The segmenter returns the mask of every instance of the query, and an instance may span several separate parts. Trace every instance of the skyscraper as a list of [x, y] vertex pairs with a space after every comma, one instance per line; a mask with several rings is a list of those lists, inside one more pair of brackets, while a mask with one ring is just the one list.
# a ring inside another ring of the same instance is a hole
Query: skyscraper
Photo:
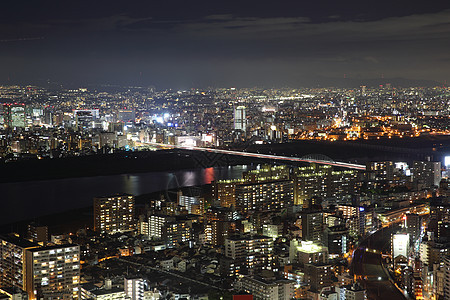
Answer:
[[236, 130], [240, 130], [244, 132], [246, 131], [246, 107], [244, 106], [239, 106], [234, 109], [234, 129]]

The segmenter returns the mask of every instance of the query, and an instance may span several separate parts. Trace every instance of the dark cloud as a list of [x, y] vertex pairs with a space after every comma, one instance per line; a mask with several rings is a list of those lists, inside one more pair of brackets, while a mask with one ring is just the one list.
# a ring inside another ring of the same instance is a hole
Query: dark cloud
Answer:
[[87, 2], [43, 1], [11, 2], [0, 11], [0, 82], [8, 78], [27, 80], [47, 78], [71, 82], [105, 82], [131, 84], [155, 84], [160, 86], [223, 85], [314, 85], [324, 78], [341, 78], [344, 74], [358, 78], [393, 77], [402, 77], [442, 81], [450, 79], [450, 22], [449, 1], [436, 1], [431, 4], [421, 1], [307, 1], [239, 1], [171, 1], [156, 1], [101, 1]]

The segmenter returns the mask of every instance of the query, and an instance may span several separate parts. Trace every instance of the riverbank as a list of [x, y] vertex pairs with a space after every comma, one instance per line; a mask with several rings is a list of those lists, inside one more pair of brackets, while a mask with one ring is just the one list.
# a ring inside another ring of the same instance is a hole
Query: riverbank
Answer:
[[[51, 159], [17, 161], [0, 164], [0, 183], [11, 182], [21, 182], [35, 180], [44, 180], [68, 178], [102, 176], [124, 174], [192, 169], [206, 166], [198, 164], [203, 158], [200, 152], [196, 154], [174, 150], [159, 150], [157, 151], [131, 151], [100, 155]], [[370, 161], [382, 161], [387, 160], [411, 162], [415, 160], [424, 160], [429, 159], [443, 162], [443, 157], [450, 154], [450, 136], [425, 136], [427, 137], [387, 139], [360, 141], [337, 141], [295, 140], [287, 143], [255, 145], [251, 145], [243, 150], [250, 152], [288, 156], [302, 157], [306, 156], [325, 155], [336, 161], [364, 164]], [[209, 162], [207, 157], [205, 162], [216, 166], [244, 164], [250, 164], [256, 162], [254, 158], [249, 158], [234, 156], [232, 160], [223, 160], [211, 158]], [[264, 160], [257, 160], [258, 164]]]
[[[48, 226], [49, 231], [49, 235], [57, 235], [65, 233], [75, 233], [79, 229], [93, 229], [93, 206], [89, 205], [81, 208], [72, 209], [62, 212], [45, 215], [8, 224], [0, 225], [0, 233], [8, 233], [13, 232], [18, 233], [22, 236], [26, 236], [28, 223], [29, 224], [33, 222], [43, 225]], [[196, 196], [201, 195], [209, 202], [211, 198], [211, 184], [202, 184], [204, 185], [188, 186], [182, 187], [142, 194], [135, 197], [136, 217], [143, 213], [145, 206], [149, 204], [150, 200], [159, 199], [163, 196], [176, 201], [176, 193], [181, 190], [184, 195]]]
[[160, 150], [162, 151], [149, 151], [123, 152], [111, 154], [51, 159], [16, 161], [0, 164], [0, 183], [11, 182], [20, 182], [34, 180], [46, 180], [67, 178], [100, 176], [149, 172], [168, 171], [186, 169], [192, 169], [196, 167], [195, 162], [191, 158], [174, 151]]

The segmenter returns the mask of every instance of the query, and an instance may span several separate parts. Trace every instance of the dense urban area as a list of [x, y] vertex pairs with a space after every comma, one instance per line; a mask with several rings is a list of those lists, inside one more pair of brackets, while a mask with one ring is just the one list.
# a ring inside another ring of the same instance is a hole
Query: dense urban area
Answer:
[[[259, 159], [256, 168], [243, 172], [241, 179], [223, 179], [191, 189], [183, 188], [145, 195], [116, 194], [100, 195], [92, 199], [91, 220], [82, 226], [56, 232], [45, 222], [26, 222], [26, 229], [6, 232], [0, 236], [0, 299], [312, 299], [316, 300], [409, 299], [450, 299], [450, 190], [447, 169], [450, 165], [450, 155], [416, 155], [412, 146], [406, 160], [386, 159], [375, 161], [353, 155], [352, 161], [334, 161], [318, 150], [314, 155], [301, 158], [274, 152], [267, 145], [286, 145], [301, 141], [314, 141], [339, 145], [350, 143], [378, 145], [386, 141], [415, 141], [424, 138], [444, 137], [450, 133], [450, 87], [395, 87], [387, 83], [376, 87], [296, 89], [222, 88], [179, 90], [158, 90], [153, 87], [130, 87], [108, 86], [71, 89], [30, 86], [0, 86], [0, 156], [2, 169], [18, 163], [50, 162], [68, 159], [125, 154], [150, 153], [150, 158], [165, 151], [179, 150]], [[210, 156], [207, 165], [218, 161]]]
[[138, 87], [122, 88], [105, 87], [100, 91], [83, 88], [72, 90], [59, 89], [48, 90], [34, 86], [4, 86], [0, 88], [2, 107], [0, 119], [3, 129], [0, 133], [0, 156], [7, 161], [25, 158], [46, 158], [75, 156], [113, 152], [117, 149], [132, 149], [151, 143], [157, 143], [188, 146], [224, 147], [241, 143], [259, 143], [282, 142], [298, 139], [341, 141], [363, 139], [399, 138], [449, 133], [449, 101], [450, 89], [446, 87], [424, 88], [394, 88], [387, 84], [376, 88], [362, 87], [355, 89], [322, 88], [318, 89], [221, 89], [176, 91], [172, 90], [157, 91], [153, 88], [142, 88]]

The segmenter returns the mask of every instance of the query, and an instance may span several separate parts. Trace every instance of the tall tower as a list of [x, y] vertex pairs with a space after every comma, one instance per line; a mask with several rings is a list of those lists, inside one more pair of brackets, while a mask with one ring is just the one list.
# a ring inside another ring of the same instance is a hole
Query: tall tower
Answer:
[[234, 129], [236, 130], [240, 130], [244, 132], [246, 131], [246, 107], [244, 106], [239, 106], [234, 109]]

